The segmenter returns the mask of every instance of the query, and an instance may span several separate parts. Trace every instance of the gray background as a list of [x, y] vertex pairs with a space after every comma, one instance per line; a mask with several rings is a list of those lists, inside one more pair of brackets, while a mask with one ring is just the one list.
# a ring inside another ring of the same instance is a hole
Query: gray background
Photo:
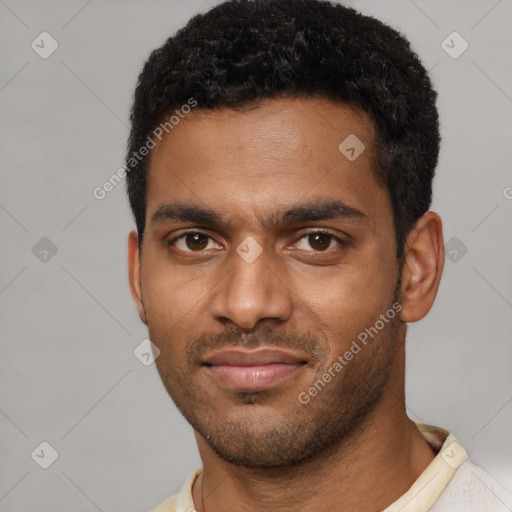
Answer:
[[[214, 1], [30, 1], [0, 0], [0, 43], [3, 50], [0, 68], [1, 143], [0, 224], [2, 234], [0, 276], [1, 351], [0, 364], [0, 511], [5, 512], [42, 511], [147, 511], [177, 490], [189, 472], [200, 463], [191, 430], [164, 391], [154, 365], [144, 366], [132, 352], [147, 335], [133, 307], [127, 282], [126, 237], [133, 224], [122, 184], [100, 201], [91, 194], [122, 165], [128, 129], [128, 112], [136, 79], [146, 56], [197, 12], [205, 12]], [[512, 488], [512, 343], [512, 199], [511, 169], [512, 155], [512, 0], [449, 1], [360, 1], [349, 4], [387, 22], [407, 35], [430, 72], [439, 97], [443, 141], [432, 209], [443, 217], [445, 237], [453, 262], [448, 259], [436, 304], [427, 318], [409, 327], [407, 370], [408, 412], [413, 419], [448, 428], [461, 440], [476, 461], [506, 487]], [[47, 470], [42, 469], [30, 456], [43, 440], [49, 442], [60, 456]], [[60, 46], [48, 59], [42, 59], [30, 46], [42, 31], [48, 31]], [[455, 60], [444, 51], [440, 43], [455, 30], [469, 43], [469, 48]], [[42, 253], [47, 245], [46, 236], [57, 248], [56, 255]]]

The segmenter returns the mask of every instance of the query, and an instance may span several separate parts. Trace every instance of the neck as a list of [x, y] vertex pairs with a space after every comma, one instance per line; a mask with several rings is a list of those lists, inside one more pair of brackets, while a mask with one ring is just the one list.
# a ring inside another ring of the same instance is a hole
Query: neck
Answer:
[[274, 469], [258, 469], [235, 466], [220, 459], [213, 452], [201, 436], [195, 433], [203, 465], [203, 471], [196, 481], [193, 490], [194, 505], [198, 512], [226, 512], [237, 511], [250, 512], [265, 509], [281, 512], [301, 510], [322, 510], [334, 512], [372, 512], [383, 510], [405, 493], [434, 458], [434, 453], [415, 425], [405, 414], [404, 363], [397, 360], [398, 372], [392, 371], [393, 378], [380, 401], [372, 412], [350, 437], [317, 458], [297, 466]]

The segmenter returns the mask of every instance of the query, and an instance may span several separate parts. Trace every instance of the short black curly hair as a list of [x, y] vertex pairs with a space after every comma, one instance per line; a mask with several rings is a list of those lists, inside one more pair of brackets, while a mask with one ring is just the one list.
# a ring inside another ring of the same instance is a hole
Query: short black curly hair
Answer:
[[228, 0], [205, 13], [191, 18], [185, 27], [151, 53], [138, 79], [130, 119], [131, 125], [126, 162], [128, 195], [141, 243], [145, 227], [147, 175], [149, 155], [134, 162], [133, 154], [146, 144], [154, 130], [170, 113], [195, 99], [199, 109], [238, 108], [260, 98], [275, 98], [283, 96], [299, 96], [325, 98], [362, 109], [369, 114], [376, 128], [376, 178], [388, 187], [393, 208], [398, 258], [402, 257], [406, 236], [418, 218], [429, 209], [432, 198], [432, 183], [438, 159], [440, 141], [438, 112], [435, 104], [437, 96], [427, 73], [405, 36], [377, 19], [364, 15], [349, 7], [323, 0]]

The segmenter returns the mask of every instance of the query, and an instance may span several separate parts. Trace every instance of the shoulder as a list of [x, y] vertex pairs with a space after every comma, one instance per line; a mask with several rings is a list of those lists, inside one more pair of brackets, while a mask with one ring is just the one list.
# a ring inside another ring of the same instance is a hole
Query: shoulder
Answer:
[[186, 479], [178, 493], [170, 497], [155, 508], [150, 511], [152, 512], [191, 512], [195, 511], [192, 494], [193, 484], [202, 471], [202, 466], [195, 469]]
[[431, 509], [431, 512], [509, 512], [512, 508], [512, 493], [500, 485], [482, 468], [467, 458], [458, 468], [437, 501]]
[[177, 495], [173, 495], [162, 503], [157, 507], [150, 511], [151, 512], [175, 512], [176, 510], [176, 503]]

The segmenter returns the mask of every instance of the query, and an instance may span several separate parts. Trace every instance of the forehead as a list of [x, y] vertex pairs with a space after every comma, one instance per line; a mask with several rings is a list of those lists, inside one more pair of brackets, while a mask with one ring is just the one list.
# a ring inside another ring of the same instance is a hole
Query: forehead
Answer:
[[375, 210], [386, 205], [387, 193], [377, 182], [374, 175], [374, 148], [375, 130], [370, 118], [363, 110], [322, 99], [284, 98], [264, 100], [239, 110], [220, 108], [208, 110], [195, 109], [177, 124], [152, 150], [148, 175], [147, 196], [147, 220], [163, 204], [172, 200], [179, 200], [223, 210], [231, 208], [248, 209], [275, 208], [277, 204], [292, 204], [308, 197], [335, 196], [357, 209], [368, 208]]

